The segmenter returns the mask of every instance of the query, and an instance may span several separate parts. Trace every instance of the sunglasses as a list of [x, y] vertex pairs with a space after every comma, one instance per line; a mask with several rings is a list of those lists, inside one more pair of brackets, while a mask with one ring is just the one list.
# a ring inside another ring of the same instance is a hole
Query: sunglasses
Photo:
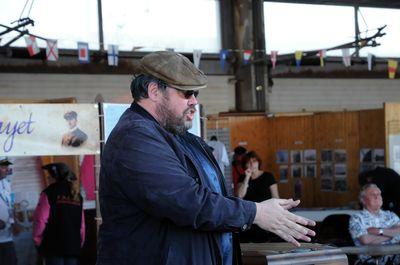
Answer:
[[185, 90], [175, 89], [178, 91], [182, 93], [186, 99], [192, 98], [193, 94], [196, 99], [199, 93], [199, 91], [197, 90]]

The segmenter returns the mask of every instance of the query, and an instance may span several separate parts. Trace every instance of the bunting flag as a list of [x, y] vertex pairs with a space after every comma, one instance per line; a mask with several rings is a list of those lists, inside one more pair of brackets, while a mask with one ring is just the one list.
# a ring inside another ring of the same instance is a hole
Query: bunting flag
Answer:
[[318, 53], [320, 60], [320, 66], [323, 67], [324, 67], [324, 59], [326, 56], [326, 50], [320, 50]]
[[373, 60], [374, 56], [372, 53], [368, 53], [367, 62], [368, 60], [368, 70], [371, 71], [372, 69]]
[[57, 40], [51, 40], [49, 39], [45, 42], [47, 42], [46, 53], [46, 59], [49, 61], [58, 61], [59, 55], [58, 53]]
[[220, 64], [221, 70], [225, 70], [225, 67], [226, 61], [228, 54], [228, 50], [224, 49], [223, 48], [220, 52]]
[[90, 59], [89, 52], [89, 47], [88, 43], [82, 42], [78, 42], [78, 58], [80, 63], [89, 63]]
[[275, 69], [276, 64], [277, 60], [277, 57], [278, 51], [271, 51], [270, 60], [271, 58], [272, 65], [272, 69]]
[[389, 58], [388, 62], [388, 66], [389, 78], [394, 80], [395, 76], [397, 70], [398, 62], [395, 60], [390, 60]]
[[302, 51], [295, 51], [295, 55], [296, 65], [298, 67], [300, 67], [302, 55]]
[[343, 50], [342, 48], [342, 57], [343, 55], [342, 59], [345, 66], [347, 67], [351, 66], [351, 62], [350, 51], [348, 48], [344, 48]]
[[199, 68], [200, 60], [202, 52], [202, 50], [194, 49], [193, 52], [193, 59], [194, 65], [198, 68]]
[[25, 40], [29, 54], [31, 57], [39, 53], [40, 51], [39, 47], [38, 46], [36, 41], [36, 37], [29, 35], [30, 36], [25, 36]]
[[111, 66], [118, 66], [118, 55], [119, 57], [118, 45], [114, 45], [110, 44], [109, 46], [108, 44], [108, 52], [107, 50], [108, 58], [108, 65]]
[[244, 50], [243, 55], [244, 64], [247, 64], [249, 61], [251, 57], [253, 51], [251, 50]]

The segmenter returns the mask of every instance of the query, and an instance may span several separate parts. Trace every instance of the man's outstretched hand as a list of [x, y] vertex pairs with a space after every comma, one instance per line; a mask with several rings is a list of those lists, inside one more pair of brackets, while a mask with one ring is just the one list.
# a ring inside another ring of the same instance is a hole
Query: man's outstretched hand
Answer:
[[261, 228], [276, 234], [284, 240], [300, 247], [300, 243], [296, 240], [302, 240], [308, 242], [312, 241], [311, 240], [310, 236], [315, 236], [315, 232], [304, 226], [315, 226], [315, 222], [313, 221], [294, 214], [288, 211], [290, 209], [297, 206], [300, 202], [300, 200], [293, 201], [292, 199], [270, 199], [260, 203], [256, 203], [257, 211], [254, 223], [256, 224]]

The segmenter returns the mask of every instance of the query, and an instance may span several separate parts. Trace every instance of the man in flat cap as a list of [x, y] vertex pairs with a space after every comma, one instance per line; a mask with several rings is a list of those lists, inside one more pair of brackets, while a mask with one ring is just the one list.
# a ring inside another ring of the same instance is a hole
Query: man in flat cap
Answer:
[[13, 230], [14, 220], [11, 201], [11, 187], [9, 182], [6, 178], [9, 171], [9, 166], [13, 164], [5, 157], [0, 157], [0, 264], [15, 265], [17, 264], [17, 259], [14, 245], [13, 240]]
[[141, 73], [131, 82], [131, 91], [134, 101], [121, 117], [107, 140], [102, 157], [100, 179], [100, 202], [102, 222], [99, 232], [99, 239], [97, 265], [160, 264], [189, 264], [193, 265], [216, 264], [230, 265], [240, 263], [240, 252], [237, 237], [239, 231], [247, 230], [253, 223], [280, 236], [295, 245], [299, 245], [298, 240], [310, 241], [315, 232], [303, 226], [316, 224], [312, 221], [292, 214], [287, 210], [298, 205], [299, 201], [274, 199], [260, 203], [256, 203], [228, 196], [223, 176], [208, 145], [200, 138], [187, 132], [192, 123], [198, 102], [196, 98], [200, 90], [206, 87], [207, 77], [181, 54], [168, 51], [161, 51], [148, 54], [141, 59]]
[[80, 146], [87, 140], [87, 134], [85, 133], [77, 127], [77, 113], [74, 111], [70, 111], [64, 114], [64, 119], [68, 122], [69, 132], [63, 135], [62, 140], [62, 145], [65, 146], [79, 147]]

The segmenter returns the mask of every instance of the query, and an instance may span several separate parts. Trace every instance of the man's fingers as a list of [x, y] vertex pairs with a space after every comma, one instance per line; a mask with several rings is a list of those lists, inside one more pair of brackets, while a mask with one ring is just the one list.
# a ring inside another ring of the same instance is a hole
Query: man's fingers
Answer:
[[287, 218], [293, 222], [300, 224], [304, 226], [315, 226], [316, 224], [316, 222], [312, 220], [302, 217], [290, 212], [287, 212]]
[[281, 230], [277, 230], [276, 233], [277, 235], [286, 241], [292, 244], [297, 247], [301, 246], [300, 245], [300, 244], [294, 237], [287, 233]]
[[298, 206], [300, 202], [300, 200], [293, 201], [293, 199], [283, 199], [279, 201], [279, 205], [285, 209], [287, 210]]
[[296, 233], [294, 234], [293, 234], [296, 238], [305, 240], [306, 241], [310, 241], [310, 238], [307, 236], [315, 236], [315, 232], [314, 231], [295, 222], [288, 220], [285, 225], [288, 227], [289, 232]]

